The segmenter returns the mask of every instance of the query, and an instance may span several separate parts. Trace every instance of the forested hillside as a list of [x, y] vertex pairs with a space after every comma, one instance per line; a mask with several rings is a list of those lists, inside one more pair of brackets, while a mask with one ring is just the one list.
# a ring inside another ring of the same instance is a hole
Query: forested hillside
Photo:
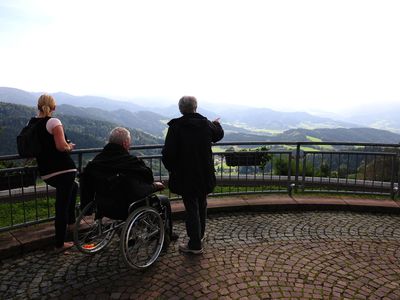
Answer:
[[300, 129], [296, 129], [288, 130], [276, 136], [274, 140], [279, 141], [315, 141], [346, 142], [382, 143], [400, 143], [400, 135], [389, 131], [370, 128], [334, 128], [330, 129], [324, 128], [311, 130], [298, 128]]
[[[82, 149], [102, 147], [106, 143], [109, 132], [117, 125], [110, 122], [94, 120], [80, 117], [61, 114], [56, 115], [62, 120], [68, 138], [76, 144], [77, 149]], [[16, 137], [25, 124], [28, 122], [31, 117], [36, 115], [36, 109], [21, 105], [0, 102], [0, 155], [16, 154]], [[143, 132], [134, 129], [130, 129], [133, 139], [134, 145], [157, 144], [162, 143], [163, 141]]]
[[275, 142], [279, 141], [286, 142], [316, 142], [320, 141], [331, 142], [346, 142], [377, 143], [400, 143], [400, 135], [389, 131], [370, 128], [350, 128], [318, 129], [311, 130], [298, 128], [300, 129], [293, 129], [285, 131], [282, 133], [271, 136], [266, 136], [250, 134], [236, 133], [226, 133], [223, 142], [236, 141], [271, 141]]
[[113, 110], [109, 111], [92, 107], [87, 107], [85, 108], [64, 104], [58, 106], [57, 111], [64, 114], [82, 117], [88, 119], [105, 121], [114, 123], [123, 126], [140, 130], [158, 137], [163, 137], [164, 132], [167, 127], [165, 120], [169, 119], [168, 118], [153, 112], [147, 111], [141, 111], [133, 112], [123, 109]]

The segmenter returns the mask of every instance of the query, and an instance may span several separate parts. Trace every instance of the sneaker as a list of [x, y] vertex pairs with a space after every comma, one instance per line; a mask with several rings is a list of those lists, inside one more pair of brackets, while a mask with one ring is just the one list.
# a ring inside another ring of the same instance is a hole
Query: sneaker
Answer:
[[64, 244], [60, 247], [55, 247], [54, 250], [55, 253], [60, 253], [65, 251], [73, 247], [74, 245], [74, 243], [72, 242], [64, 242]]
[[184, 253], [188, 253], [198, 255], [198, 254], [202, 254], [203, 252], [203, 248], [199, 249], [190, 249], [187, 244], [180, 244], [179, 246], [179, 250]]
[[206, 234], [204, 234], [204, 235], [201, 239], [201, 243], [204, 243], [206, 239]]

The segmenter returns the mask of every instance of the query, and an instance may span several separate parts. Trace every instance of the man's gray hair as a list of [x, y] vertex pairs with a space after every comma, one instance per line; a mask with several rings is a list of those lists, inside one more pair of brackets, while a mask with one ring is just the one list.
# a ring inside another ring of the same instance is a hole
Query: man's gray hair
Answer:
[[126, 129], [122, 127], [116, 127], [110, 132], [109, 139], [109, 143], [113, 143], [121, 145], [126, 141], [131, 141], [131, 136], [130, 132]]
[[195, 113], [197, 108], [197, 101], [195, 97], [193, 96], [183, 96], [179, 101], [179, 109], [182, 114]]

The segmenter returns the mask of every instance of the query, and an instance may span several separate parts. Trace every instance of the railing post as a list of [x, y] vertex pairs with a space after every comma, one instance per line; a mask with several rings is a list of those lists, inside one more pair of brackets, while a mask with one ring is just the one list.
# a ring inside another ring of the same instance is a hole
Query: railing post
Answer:
[[78, 170], [80, 174], [82, 171], [82, 158], [83, 154], [81, 153], [79, 153], [78, 156]]
[[[299, 184], [299, 172], [300, 154], [300, 150], [301, 144], [299, 143], [297, 143], [296, 150], [295, 171], [295, 192], [297, 193], [298, 188]], [[289, 167], [291, 167], [290, 165]]]
[[[305, 152], [303, 152], [303, 157], [302, 172], [302, 176], [301, 183], [302, 181], [301, 187], [301, 191], [304, 192], [306, 184], [306, 175], [307, 159], [307, 153]], [[313, 161], [314, 159], [314, 153], [313, 155]], [[314, 174], [313, 175], [314, 177]]]
[[397, 155], [393, 155], [395, 156], [392, 156], [392, 160], [391, 175], [391, 187], [390, 191], [391, 199], [394, 200], [396, 195], [398, 192], [398, 185], [396, 188], [394, 184], [396, 179], [397, 169], [398, 164], [397, 161]]
[[292, 197], [293, 191], [294, 187], [295, 189], [295, 184], [293, 183], [291, 183], [291, 173], [292, 157], [292, 153], [289, 153], [288, 158], [288, 194], [291, 198]]

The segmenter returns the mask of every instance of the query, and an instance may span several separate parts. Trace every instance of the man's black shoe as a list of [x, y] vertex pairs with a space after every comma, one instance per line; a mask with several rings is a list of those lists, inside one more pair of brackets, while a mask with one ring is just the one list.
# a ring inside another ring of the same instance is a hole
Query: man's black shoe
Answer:
[[135, 240], [134, 239], [130, 239], [129, 241], [128, 239], [128, 248], [133, 247], [135, 244]]

